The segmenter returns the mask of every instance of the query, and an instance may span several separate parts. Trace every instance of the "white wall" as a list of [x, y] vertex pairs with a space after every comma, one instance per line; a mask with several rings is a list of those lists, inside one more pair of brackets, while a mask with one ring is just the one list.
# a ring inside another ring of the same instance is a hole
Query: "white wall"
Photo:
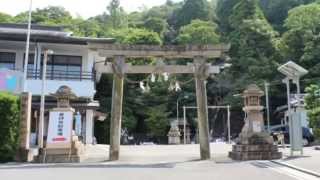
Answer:
[[[88, 97], [92, 98], [93, 97], [95, 93], [94, 82], [90, 80], [76, 81], [67, 81], [51, 80], [47, 80], [45, 85], [46, 89], [45, 90], [45, 94], [47, 95], [51, 93], [55, 93], [60, 86], [65, 85], [71, 88], [74, 93], [79, 97]], [[27, 90], [28, 92], [32, 92], [33, 95], [40, 95], [41, 93], [41, 80], [27, 80]]]

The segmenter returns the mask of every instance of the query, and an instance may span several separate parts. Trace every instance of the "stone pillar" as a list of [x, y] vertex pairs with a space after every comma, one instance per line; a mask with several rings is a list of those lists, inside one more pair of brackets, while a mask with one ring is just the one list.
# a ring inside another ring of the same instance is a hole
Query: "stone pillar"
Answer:
[[199, 133], [200, 151], [201, 159], [203, 160], [210, 159], [210, 145], [209, 138], [208, 117], [207, 99], [206, 84], [207, 72], [206, 63], [206, 59], [202, 57], [195, 57], [194, 60], [194, 64], [196, 68], [195, 76], [196, 88], [197, 105], [198, 123]]
[[93, 142], [93, 123], [94, 125], [93, 116], [93, 110], [86, 110], [86, 123], [85, 140], [86, 144], [92, 144]]
[[112, 103], [111, 113], [110, 134], [110, 143], [109, 158], [111, 161], [118, 160], [119, 158], [120, 144], [121, 132], [122, 110], [123, 96], [124, 74], [125, 57], [123, 56], [116, 56], [114, 59], [113, 67], [114, 73], [113, 78]]
[[29, 92], [25, 92], [21, 94], [21, 101], [20, 106], [21, 110], [19, 136], [20, 137], [19, 142], [19, 146], [18, 159], [19, 161], [28, 162], [33, 160], [33, 158], [29, 148], [30, 148], [30, 142], [31, 122], [31, 112], [32, 94]]

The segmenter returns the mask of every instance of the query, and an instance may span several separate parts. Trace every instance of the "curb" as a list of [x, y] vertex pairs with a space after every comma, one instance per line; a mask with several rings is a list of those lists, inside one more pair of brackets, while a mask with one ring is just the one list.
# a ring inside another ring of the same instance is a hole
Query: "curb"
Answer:
[[273, 160], [270, 161], [273, 162], [273, 163], [287, 167], [301, 172], [314, 176], [318, 178], [320, 178], [320, 174], [316, 172], [305, 169], [292, 165], [291, 165], [287, 163], [277, 161]]

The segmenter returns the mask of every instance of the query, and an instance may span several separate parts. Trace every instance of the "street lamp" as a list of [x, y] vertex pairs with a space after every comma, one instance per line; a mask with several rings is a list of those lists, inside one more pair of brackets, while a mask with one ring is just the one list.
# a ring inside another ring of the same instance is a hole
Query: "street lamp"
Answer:
[[44, 121], [45, 103], [45, 97], [46, 77], [46, 73], [47, 65], [48, 55], [53, 54], [53, 51], [48, 49], [45, 49], [44, 52], [43, 66], [42, 73], [41, 94], [40, 111], [39, 129], [38, 138], [38, 144], [39, 148], [43, 148], [44, 147], [43, 143], [44, 127]]
[[[301, 155], [303, 153], [302, 142], [302, 129], [301, 125], [300, 96], [300, 84], [299, 82], [301, 77], [307, 74], [308, 72], [307, 70], [295, 63], [291, 61], [290, 61], [285, 64], [279, 67], [278, 71], [285, 75], [287, 77], [282, 81], [286, 84], [287, 88], [288, 113], [289, 123], [289, 130], [291, 149], [291, 156], [293, 155], [293, 151], [301, 151]], [[290, 89], [290, 80], [291, 80], [295, 83], [297, 87], [298, 105], [297, 111], [293, 114], [291, 112], [290, 90]]]

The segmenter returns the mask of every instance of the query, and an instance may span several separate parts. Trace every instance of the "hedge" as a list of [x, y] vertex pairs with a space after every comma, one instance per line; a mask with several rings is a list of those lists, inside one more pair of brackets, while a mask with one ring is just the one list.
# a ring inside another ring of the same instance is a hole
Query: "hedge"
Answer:
[[20, 105], [18, 97], [8, 93], [2, 92], [0, 92], [0, 162], [7, 162], [13, 160], [14, 156], [15, 156], [18, 145], [19, 125], [19, 121], [20, 113], [19, 109]]

